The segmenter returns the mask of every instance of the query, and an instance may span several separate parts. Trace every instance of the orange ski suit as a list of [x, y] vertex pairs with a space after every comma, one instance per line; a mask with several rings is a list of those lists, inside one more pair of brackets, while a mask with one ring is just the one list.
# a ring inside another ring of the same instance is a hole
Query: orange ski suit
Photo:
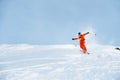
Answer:
[[75, 40], [79, 40], [80, 42], [80, 47], [83, 51], [84, 52], [88, 51], [87, 50], [86, 46], [85, 45], [85, 36], [90, 33], [89, 32], [82, 34], [78, 35], [78, 37], [72, 39]]

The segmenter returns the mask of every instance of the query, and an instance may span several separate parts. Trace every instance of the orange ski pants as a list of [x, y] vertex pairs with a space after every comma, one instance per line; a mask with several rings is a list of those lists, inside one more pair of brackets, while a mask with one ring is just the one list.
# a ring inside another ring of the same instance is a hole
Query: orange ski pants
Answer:
[[84, 51], [86, 52], [87, 50], [85, 44], [85, 42], [80, 42], [80, 48]]

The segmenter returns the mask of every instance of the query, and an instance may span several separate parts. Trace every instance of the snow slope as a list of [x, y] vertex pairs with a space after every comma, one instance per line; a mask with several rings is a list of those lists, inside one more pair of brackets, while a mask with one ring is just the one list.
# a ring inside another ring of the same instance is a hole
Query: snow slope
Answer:
[[88, 46], [88, 50], [91, 54], [90, 55], [86, 55], [80, 52], [79, 47], [80, 46], [70, 45], [33, 45], [21, 44], [17, 45], [13, 44], [14, 45], [0, 45], [0, 80], [120, 80], [120, 51], [113, 49], [115, 48], [114, 46], [106, 45], [93, 44], [92, 46], [90, 45], [86, 45]]

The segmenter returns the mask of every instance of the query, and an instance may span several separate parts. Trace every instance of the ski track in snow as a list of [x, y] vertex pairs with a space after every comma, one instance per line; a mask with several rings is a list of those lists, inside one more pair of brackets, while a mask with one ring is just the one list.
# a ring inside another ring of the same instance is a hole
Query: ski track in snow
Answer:
[[89, 47], [89, 44], [88, 46], [88, 50], [89, 48], [91, 53], [92, 54], [88, 55], [81, 53], [78, 46], [77, 47], [73, 45], [54, 45], [48, 46], [30, 45], [4, 45], [0, 46], [0, 80], [120, 80], [120, 51], [118, 51], [114, 50], [113, 46], [101, 46], [97, 45], [94, 47]]

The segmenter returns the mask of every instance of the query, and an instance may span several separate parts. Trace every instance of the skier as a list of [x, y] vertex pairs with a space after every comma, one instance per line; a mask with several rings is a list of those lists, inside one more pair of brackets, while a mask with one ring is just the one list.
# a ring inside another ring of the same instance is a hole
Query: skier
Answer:
[[81, 48], [83, 53], [89, 54], [87, 51], [87, 49], [85, 45], [85, 36], [90, 33], [88, 32], [81, 34], [79, 31], [78, 36], [79, 37], [73, 38], [71, 39], [74, 40], [79, 40], [80, 42], [80, 48]]

